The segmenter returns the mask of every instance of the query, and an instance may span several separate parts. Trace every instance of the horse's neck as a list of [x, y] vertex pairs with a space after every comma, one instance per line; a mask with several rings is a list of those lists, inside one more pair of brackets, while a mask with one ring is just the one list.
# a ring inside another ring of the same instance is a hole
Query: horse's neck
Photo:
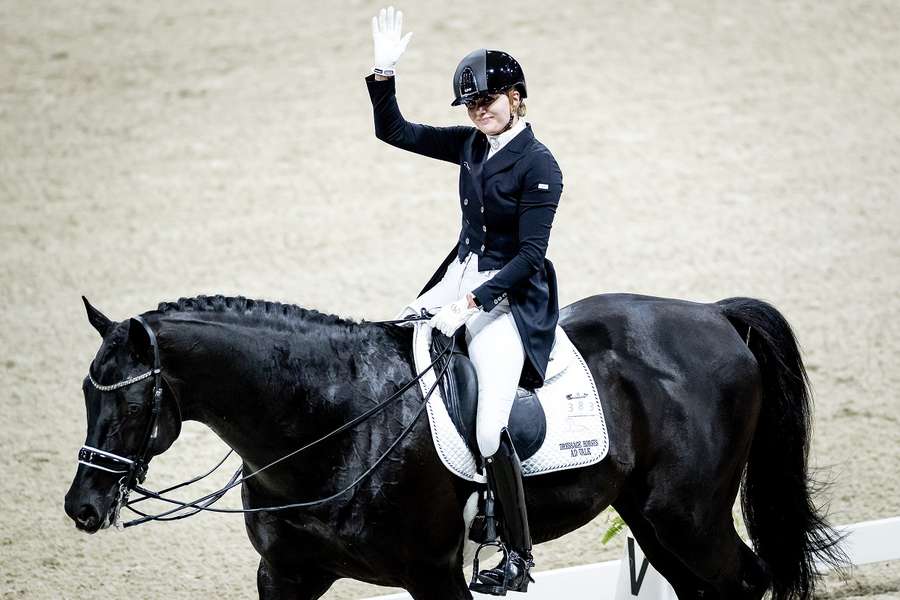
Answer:
[[[326, 325], [289, 330], [192, 317], [161, 322], [161, 339], [164, 345], [164, 371], [172, 375], [185, 418], [205, 423], [252, 466], [260, 466], [332, 430], [359, 412], [353, 404], [379, 392], [368, 389], [377, 382], [362, 380], [358, 375], [356, 362], [363, 355], [368, 369], [377, 369], [367, 348], [354, 347], [354, 342], [336, 328], [330, 331]], [[324, 459], [322, 452], [334, 454], [337, 450], [332, 446], [309, 454]]]

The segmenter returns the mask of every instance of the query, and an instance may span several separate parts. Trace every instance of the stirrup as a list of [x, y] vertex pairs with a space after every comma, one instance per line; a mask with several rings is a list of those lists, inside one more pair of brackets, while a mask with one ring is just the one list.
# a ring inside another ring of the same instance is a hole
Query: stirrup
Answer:
[[481, 582], [478, 578], [480, 573], [479, 564], [479, 554], [485, 547], [494, 546], [498, 548], [503, 554], [502, 562], [508, 559], [508, 553], [506, 547], [501, 541], [489, 541], [479, 545], [474, 555], [472, 577], [469, 584], [469, 590], [480, 593], [501, 596], [506, 596], [506, 588], [502, 585], [492, 585]]
[[[492, 541], [481, 544], [476, 551], [473, 561], [473, 569], [472, 578], [469, 584], [470, 591], [497, 596], [505, 596], [507, 591], [526, 592], [529, 584], [535, 581], [529, 571], [535, 564], [525, 556], [520, 555], [513, 550], [508, 550], [501, 541]], [[478, 556], [481, 550], [487, 546], [495, 546], [499, 548], [503, 555], [499, 565], [504, 566], [502, 579], [497, 581], [492, 577], [481, 577], [491, 571], [480, 572]], [[517, 584], [512, 578], [510, 565], [514, 565], [518, 568], [524, 569], [524, 573], [518, 574], [521, 579]]]

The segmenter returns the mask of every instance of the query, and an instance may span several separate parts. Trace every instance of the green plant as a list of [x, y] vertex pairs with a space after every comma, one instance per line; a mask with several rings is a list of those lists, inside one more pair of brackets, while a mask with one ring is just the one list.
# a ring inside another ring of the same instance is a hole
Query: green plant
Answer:
[[624, 520], [611, 506], [607, 510], [607, 518], [609, 525], [600, 542], [605, 545], [625, 529], [627, 525]]

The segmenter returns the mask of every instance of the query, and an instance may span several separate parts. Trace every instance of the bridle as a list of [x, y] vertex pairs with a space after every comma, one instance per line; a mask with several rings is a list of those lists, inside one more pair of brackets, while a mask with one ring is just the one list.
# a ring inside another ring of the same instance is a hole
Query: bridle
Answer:
[[149, 371], [113, 384], [103, 385], [98, 383], [89, 370], [88, 375], [89, 381], [98, 391], [105, 392], [121, 389], [153, 377], [153, 388], [151, 404], [151, 413], [141, 443], [136, 451], [130, 458], [87, 445], [83, 445], [78, 452], [78, 463], [87, 467], [121, 475], [113, 515], [114, 522], [122, 506], [127, 504], [128, 495], [139, 483], [143, 483], [146, 476], [151, 455], [151, 447], [158, 435], [158, 421], [161, 410], [162, 392], [162, 374], [158, 342], [154, 332], [142, 317], [138, 316], [133, 318], [140, 323], [148, 335], [153, 352], [153, 366]]
[[[243, 467], [239, 468], [224, 487], [192, 502], [184, 502], [161, 495], [205, 478], [221, 466], [234, 450], [229, 450], [225, 457], [214, 467], [204, 474], [157, 492], [141, 487], [147, 473], [152, 445], [158, 435], [158, 422], [161, 410], [162, 392], [162, 373], [159, 348], [155, 333], [140, 316], [135, 316], [148, 334], [153, 353], [153, 368], [146, 372], [113, 384], [101, 385], [88, 373], [91, 384], [99, 391], [114, 391], [154, 377], [151, 412], [143, 440], [136, 453], [129, 458], [104, 450], [85, 445], [78, 452], [78, 463], [87, 467], [121, 475], [111, 518], [112, 524], [117, 524], [119, 512], [123, 506], [142, 517], [122, 524], [126, 528], [153, 520], [161, 521], [176, 520], [205, 511], [227, 513], [245, 513], [282, 510], [315, 506], [335, 499], [355, 487], [376, 469], [411, 430], [424, 410], [431, 395], [449, 367], [450, 359], [446, 360], [413, 419], [380, 457], [361, 475], [342, 490], [327, 497], [312, 501], [291, 503], [286, 505], [240, 509], [210, 508], [228, 491], [262, 472], [311, 448], [365, 421], [399, 398], [442, 359], [451, 355], [455, 347], [455, 337], [442, 349], [430, 365], [386, 399], [329, 433], [241, 477]], [[176, 505], [176, 508], [153, 515], [139, 511], [132, 506], [147, 499], [154, 499]], [[433, 315], [423, 308], [421, 313], [394, 320], [374, 321], [370, 323], [407, 323], [431, 319]], [[128, 497], [133, 490], [143, 496], [130, 502]], [[174, 514], [192, 509], [184, 514]]]

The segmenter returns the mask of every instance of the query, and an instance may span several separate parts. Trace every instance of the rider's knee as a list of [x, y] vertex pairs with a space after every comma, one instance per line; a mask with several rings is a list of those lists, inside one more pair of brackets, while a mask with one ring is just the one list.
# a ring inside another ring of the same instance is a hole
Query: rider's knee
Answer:
[[501, 425], [494, 427], [482, 427], [477, 429], [476, 436], [479, 449], [482, 456], [491, 456], [497, 452], [500, 443], [501, 429]]

